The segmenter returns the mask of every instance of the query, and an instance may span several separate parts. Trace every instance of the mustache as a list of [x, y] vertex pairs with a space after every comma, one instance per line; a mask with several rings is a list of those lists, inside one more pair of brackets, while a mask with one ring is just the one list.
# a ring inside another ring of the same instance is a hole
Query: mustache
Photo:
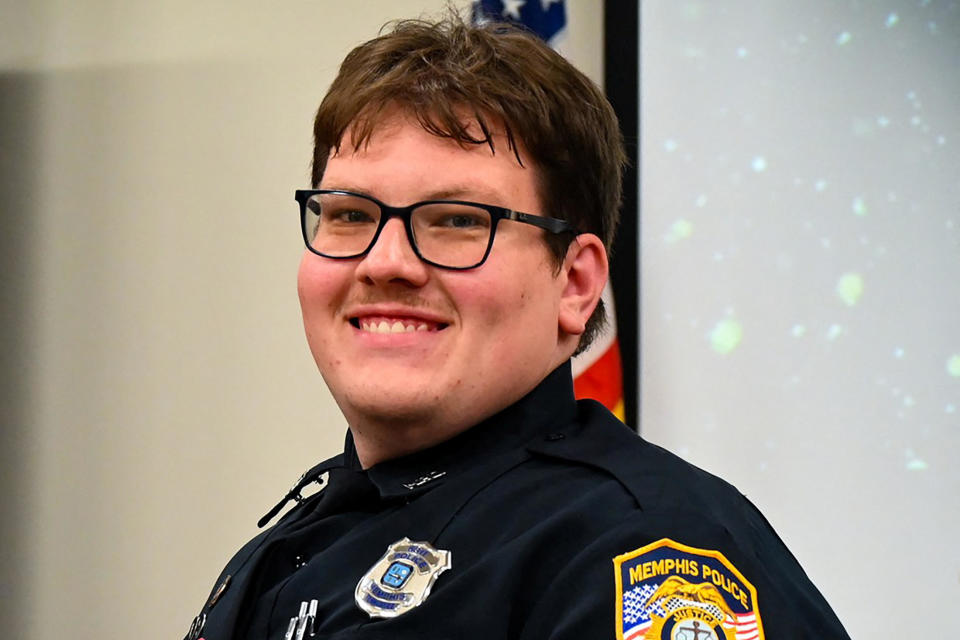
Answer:
[[402, 288], [397, 288], [390, 291], [370, 291], [359, 294], [349, 300], [348, 306], [387, 304], [398, 304], [416, 309], [427, 309], [435, 311], [446, 311], [449, 305], [443, 304], [438, 310], [438, 304], [424, 299], [418, 292]]

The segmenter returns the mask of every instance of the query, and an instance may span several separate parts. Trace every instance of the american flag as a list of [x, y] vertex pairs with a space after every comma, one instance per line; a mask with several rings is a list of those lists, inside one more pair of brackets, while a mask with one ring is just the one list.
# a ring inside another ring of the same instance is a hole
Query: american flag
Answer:
[[[612, 290], [609, 281], [603, 293], [609, 324], [607, 331], [596, 339], [589, 349], [575, 358], [573, 362], [574, 387], [577, 398], [592, 398], [602, 403], [621, 420], [625, 420], [622, 371]], [[523, 25], [554, 46], [564, 33], [567, 24], [565, 0], [479, 0], [473, 3], [472, 18], [476, 24], [492, 21], [517, 23]]]
[[566, 26], [566, 13], [564, 0], [479, 0], [473, 4], [473, 19], [475, 23], [481, 23], [489, 21], [506, 22], [511, 22], [523, 25], [541, 37], [544, 41], [551, 43]]
[[[673, 607], [664, 599], [650, 603], [646, 602], [659, 586], [659, 583], [648, 583], [627, 591], [623, 595], [623, 620], [622, 635], [625, 640], [641, 640], [656, 618], [664, 618], [681, 605], [693, 608], [701, 608], [716, 616], [719, 612], [714, 605], [689, 601], [680, 601]], [[751, 611], [736, 615], [734, 619], [727, 615], [722, 624], [727, 629], [735, 629], [735, 640], [757, 640], [759, 636], [759, 628], [755, 612]]]

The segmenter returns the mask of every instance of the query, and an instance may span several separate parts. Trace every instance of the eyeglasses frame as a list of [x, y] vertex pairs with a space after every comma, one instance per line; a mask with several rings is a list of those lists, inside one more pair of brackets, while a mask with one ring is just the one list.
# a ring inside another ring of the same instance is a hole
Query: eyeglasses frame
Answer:
[[[426, 200], [402, 207], [393, 207], [371, 196], [344, 190], [314, 189], [300, 189], [295, 191], [295, 199], [300, 205], [301, 231], [306, 248], [316, 255], [331, 259], [343, 260], [360, 258], [368, 254], [374, 246], [387, 222], [392, 218], [399, 217], [403, 222], [409, 244], [419, 259], [425, 263], [440, 268], [458, 271], [474, 269], [484, 264], [491, 252], [498, 224], [502, 220], [509, 220], [531, 225], [553, 234], [571, 233], [578, 236], [581, 232], [568, 222], [560, 219], [521, 212], [499, 206], [460, 200]], [[476, 263], [468, 266], [456, 267], [440, 264], [427, 259], [420, 253], [412, 227], [412, 214], [415, 208], [434, 204], [450, 204], [471, 206], [486, 210], [491, 216], [491, 226], [488, 242], [482, 258]], [[341, 195], [360, 198], [371, 202], [378, 206], [381, 214], [378, 226], [368, 246], [362, 252], [345, 256], [334, 256], [321, 253], [312, 246], [307, 236], [306, 219], [308, 202], [311, 197], [324, 194]]]

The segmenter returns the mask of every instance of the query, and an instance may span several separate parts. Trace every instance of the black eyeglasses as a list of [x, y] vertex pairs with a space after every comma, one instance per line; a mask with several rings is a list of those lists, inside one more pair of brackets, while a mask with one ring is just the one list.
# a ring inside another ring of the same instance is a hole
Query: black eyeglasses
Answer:
[[294, 197], [300, 206], [302, 234], [307, 247], [311, 252], [327, 258], [346, 259], [361, 257], [371, 250], [388, 220], [395, 216], [402, 219], [412, 248], [418, 257], [426, 263], [447, 269], [462, 270], [478, 267], [486, 260], [490, 252], [498, 223], [504, 219], [533, 225], [554, 234], [570, 233], [575, 235], [579, 232], [566, 221], [514, 211], [506, 208], [465, 201], [447, 200], [424, 201], [405, 207], [391, 207], [369, 196], [338, 190], [297, 190]]

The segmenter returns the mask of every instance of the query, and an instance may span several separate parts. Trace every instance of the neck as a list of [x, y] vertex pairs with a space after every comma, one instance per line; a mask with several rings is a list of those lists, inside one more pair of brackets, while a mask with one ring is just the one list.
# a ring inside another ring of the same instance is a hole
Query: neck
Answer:
[[[565, 358], [526, 384], [494, 389], [488, 394], [464, 394], [473, 402], [414, 402], [404, 406], [392, 405], [388, 410], [383, 406], [347, 402], [337, 399], [349, 426], [358, 458], [364, 469], [384, 461], [408, 455], [437, 445], [454, 437], [513, 405], [536, 388], [568, 360]], [[568, 364], [560, 375], [570, 376]]]
[[436, 445], [449, 439], [470, 428], [471, 424], [448, 423], [440, 425], [421, 420], [399, 420], [395, 417], [388, 420], [381, 421], [370, 418], [349, 420], [350, 428], [354, 444], [361, 466], [365, 469], [387, 460], [404, 456]]

